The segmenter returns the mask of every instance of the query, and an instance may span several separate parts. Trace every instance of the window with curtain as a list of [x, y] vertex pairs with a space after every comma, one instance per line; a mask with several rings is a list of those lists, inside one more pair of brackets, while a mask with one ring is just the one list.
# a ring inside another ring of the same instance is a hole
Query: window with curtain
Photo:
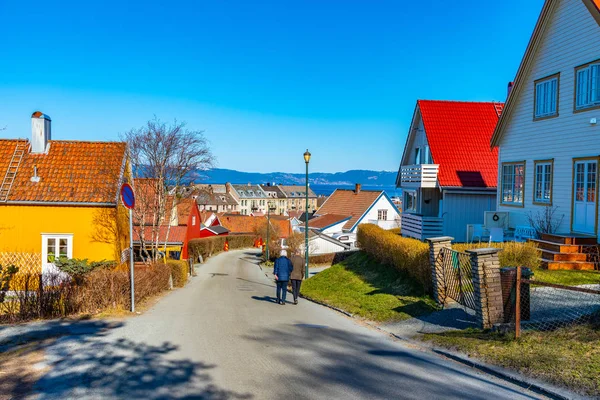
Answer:
[[578, 110], [600, 105], [600, 81], [599, 76], [600, 63], [596, 64], [591, 64], [576, 70], [575, 97], [576, 103], [575, 108]]
[[557, 115], [558, 111], [558, 77], [552, 77], [535, 83], [535, 117], [538, 118], [553, 116]]

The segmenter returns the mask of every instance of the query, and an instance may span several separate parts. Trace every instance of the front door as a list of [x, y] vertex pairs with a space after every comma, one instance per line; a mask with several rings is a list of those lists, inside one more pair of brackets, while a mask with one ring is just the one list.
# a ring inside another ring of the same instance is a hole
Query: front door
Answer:
[[597, 160], [581, 160], [574, 163], [574, 183], [572, 231], [576, 232], [594, 234], [596, 227], [596, 201], [597, 195], [596, 191], [597, 179]]

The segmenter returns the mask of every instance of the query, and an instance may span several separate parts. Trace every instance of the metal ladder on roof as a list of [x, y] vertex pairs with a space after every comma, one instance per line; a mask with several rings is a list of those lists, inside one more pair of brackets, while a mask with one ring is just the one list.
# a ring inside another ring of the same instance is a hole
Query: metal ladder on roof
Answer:
[[7, 202], [9, 194], [11, 190], [18, 171], [20, 164], [27, 149], [28, 143], [26, 142], [18, 142], [13, 153], [3, 180], [0, 186], [0, 202]]
[[504, 105], [494, 102], [493, 105], [494, 103], [495, 110], [497, 114], [497, 115], [499, 119], [501, 115], [503, 110]]

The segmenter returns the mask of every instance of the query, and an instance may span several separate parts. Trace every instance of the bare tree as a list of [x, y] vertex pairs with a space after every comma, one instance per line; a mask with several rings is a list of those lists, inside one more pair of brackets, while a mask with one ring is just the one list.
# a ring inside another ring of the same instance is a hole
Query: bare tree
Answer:
[[[141, 245], [147, 259], [156, 259], [159, 247], [161, 225], [166, 231], [164, 238], [164, 249], [166, 253], [172, 215], [185, 191], [181, 190], [187, 176], [197, 170], [207, 170], [213, 166], [214, 159], [203, 131], [188, 130], [185, 123], [175, 120], [171, 123], [165, 123], [155, 117], [143, 126], [126, 132], [122, 137], [128, 144], [132, 173], [134, 178], [145, 178], [141, 187], [135, 188], [137, 205], [134, 213], [135, 223], [138, 227]], [[148, 244], [153, 251], [151, 256], [147, 251]]]
[[544, 206], [542, 210], [538, 210], [535, 214], [531, 211], [528, 212], [527, 217], [529, 225], [537, 231], [538, 235], [543, 233], [547, 233], [551, 234], [556, 232], [559, 228], [564, 218], [564, 214], [559, 215], [555, 215], [558, 209], [558, 206]]

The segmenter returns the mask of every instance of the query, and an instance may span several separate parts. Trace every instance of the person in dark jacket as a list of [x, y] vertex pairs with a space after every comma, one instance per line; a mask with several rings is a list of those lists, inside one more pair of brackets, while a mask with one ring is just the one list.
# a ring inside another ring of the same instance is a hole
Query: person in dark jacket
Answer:
[[297, 253], [292, 256], [291, 262], [292, 260], [293, 270], [290, 277], [291, 277], [292, 291], [294, 300], [294, 304], [298, 304], [298, 299], [300, 291], [302, 281], [305, 275], [305, 259]]
[[274, 269], [273, 273], [277, 284], [277, 303], [280, 304], [285, 305], [286, 301], [287, 287], [288, 282], [290, 278], [290, 274], [293, 269], [292, 263], [287, 256], [287, 252], [283, 249], [279, 258], [277, 258], [274, 264]]

